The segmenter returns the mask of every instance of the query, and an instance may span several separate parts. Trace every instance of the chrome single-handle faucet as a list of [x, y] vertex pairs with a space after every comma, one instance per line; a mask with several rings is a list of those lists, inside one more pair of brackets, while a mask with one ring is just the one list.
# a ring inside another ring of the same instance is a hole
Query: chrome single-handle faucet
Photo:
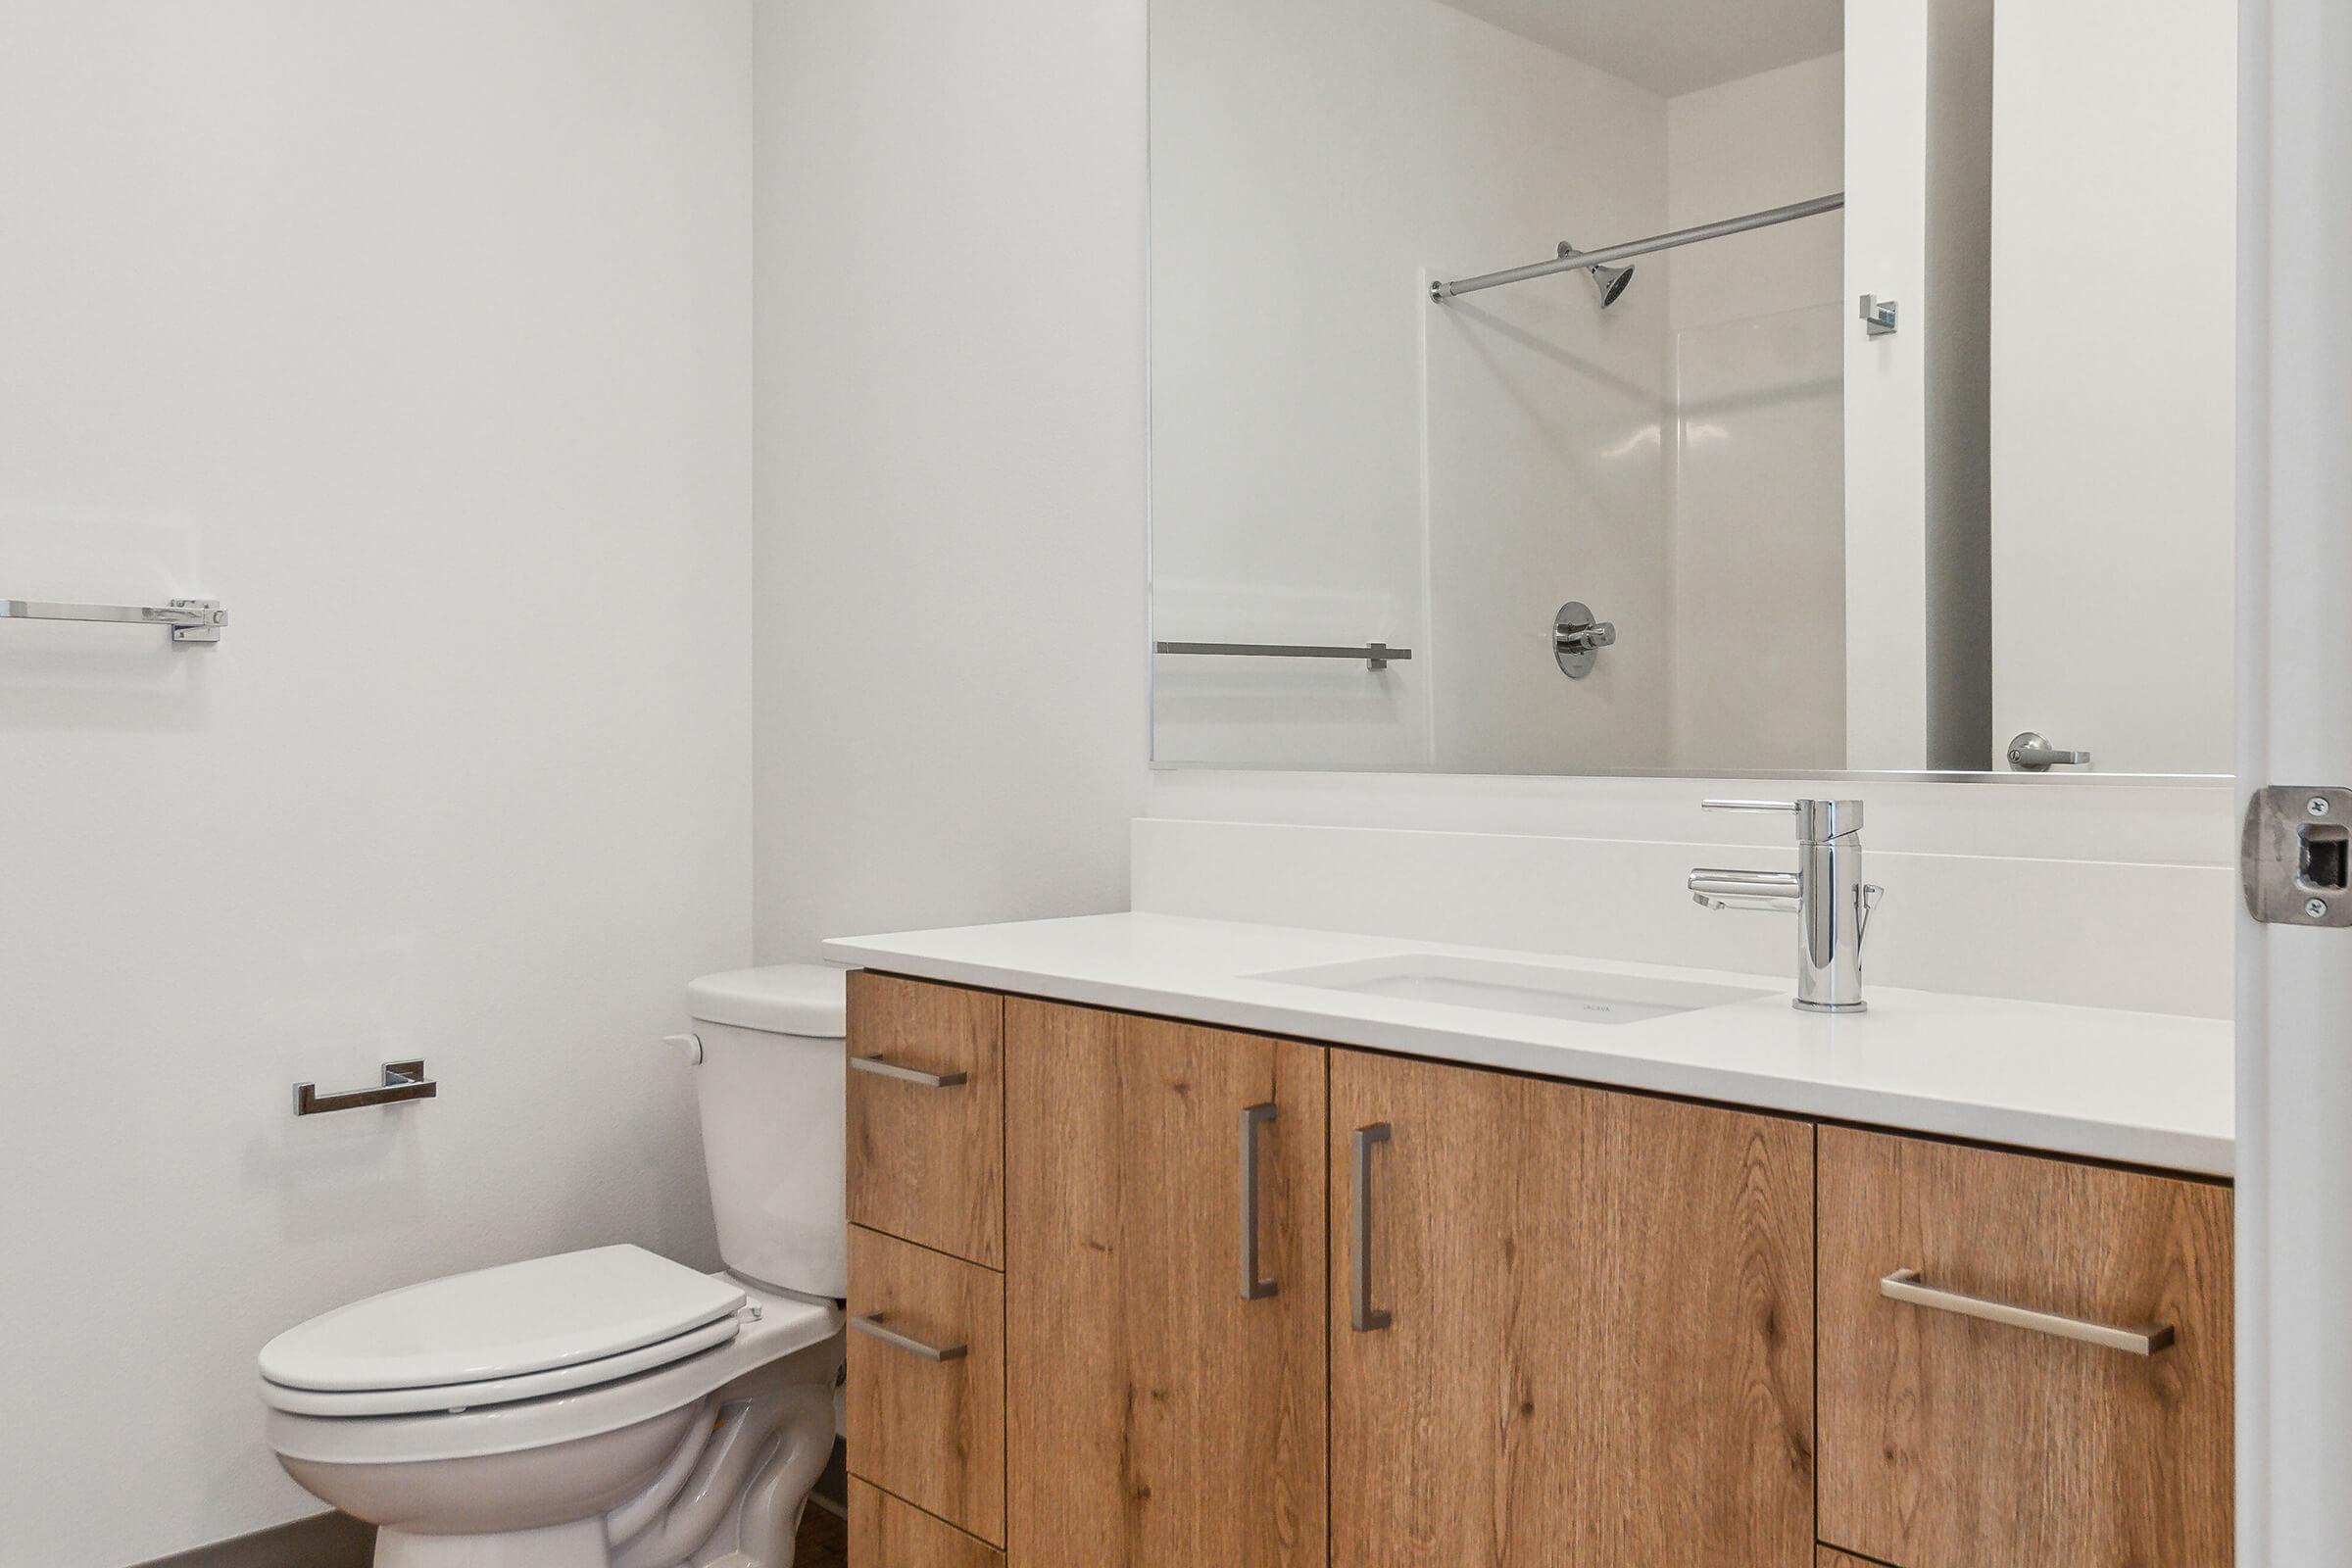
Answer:
[[1711, 800], [1701, 803], [1704, 809], [1793, 814], [1800, 864], [1794, 873], [1694, 867], [1687, 883], [1696, 903], [1709, 909], [1752, 909], [1795, 913], [1798, 919], [1797, 1009], [1814, 1012], [1848, 1013], [1866, 1010], [1861, 989], [1863, 945], [1872, 911], [1885, 890], [1863, 882], [1860, 836], [1864, 809], [1860, 801], [1803, 800], [1785, 802]]

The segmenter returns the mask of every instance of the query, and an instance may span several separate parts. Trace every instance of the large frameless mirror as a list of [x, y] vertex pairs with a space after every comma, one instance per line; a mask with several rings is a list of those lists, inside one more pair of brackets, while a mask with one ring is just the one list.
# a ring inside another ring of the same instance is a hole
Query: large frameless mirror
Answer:
[[2236, 12], [2222, 0], [2153, 0], [2129, 12], [2082, 0], [1152, 0], [1153, 759], [1161, 764], [1547, 773], [1985, 772], [2031, 776], [2228, 773], [2231, 740]]

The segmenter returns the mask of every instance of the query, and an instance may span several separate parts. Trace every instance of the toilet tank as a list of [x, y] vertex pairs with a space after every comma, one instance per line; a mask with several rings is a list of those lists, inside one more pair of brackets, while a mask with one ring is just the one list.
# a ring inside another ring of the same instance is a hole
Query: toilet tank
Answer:
[[847, 1229], [844, 1183], [846, 970], [798, 963], [733, 971], [697, 979], [688, 988], [689, 1008], [702, 1049], [696, 1075], [708, 1178], [722, 1259], [728, 1271], [749, 1282], [808, 1296], [839, 1298], [847, 1295]]

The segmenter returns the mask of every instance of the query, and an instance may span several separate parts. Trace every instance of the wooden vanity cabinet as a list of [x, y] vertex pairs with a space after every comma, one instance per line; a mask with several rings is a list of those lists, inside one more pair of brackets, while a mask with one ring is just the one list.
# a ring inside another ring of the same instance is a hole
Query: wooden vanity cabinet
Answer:
[[1016, 1568], [1325, 1568], [1325, 1056], [1320, 1047], [1012, 998], [1007, 1004], [1007, 1301], [1009, 1556]]
[[1356, 1568], [1455, 1568], [1462, 1563], [1810, 1568], [1813, 1559], [1812, 1127], [1796, 1121], [1363, 1053], [1332, 1053], [1334, 1212], [1331, 1345], [1333, 1562]]
[[850, 1462], [859, 1568], [2226, 1568], [2231, 1555], [2230, 1209], [2226, 1186], [861, 973], [852, 979], [849, 1052], [884, 1059], [849, 1074], [851, 1305]]

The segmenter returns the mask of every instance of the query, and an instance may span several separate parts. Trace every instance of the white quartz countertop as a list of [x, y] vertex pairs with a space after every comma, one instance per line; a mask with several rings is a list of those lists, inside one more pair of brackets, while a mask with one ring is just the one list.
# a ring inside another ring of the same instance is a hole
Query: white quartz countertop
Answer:
[[[1311, 1040], [1879, 1126], [2220, 1176], [2233, 1173], [2233, 1031], [2228, 1021], [1872, 987], [1867, 1013], [1831, 1017], [1799, 1013], [1789, 1004], [1792, 976], [1740, 975], [1169, 915], [1128, 913], [837, 939], [824, 946], [832, 960], [892, 973]], [[1690, 1011], [1609, 1025], [1267, 980], [1266, 971], [1424, 955], [1743, 987], [1765, 995]]]

